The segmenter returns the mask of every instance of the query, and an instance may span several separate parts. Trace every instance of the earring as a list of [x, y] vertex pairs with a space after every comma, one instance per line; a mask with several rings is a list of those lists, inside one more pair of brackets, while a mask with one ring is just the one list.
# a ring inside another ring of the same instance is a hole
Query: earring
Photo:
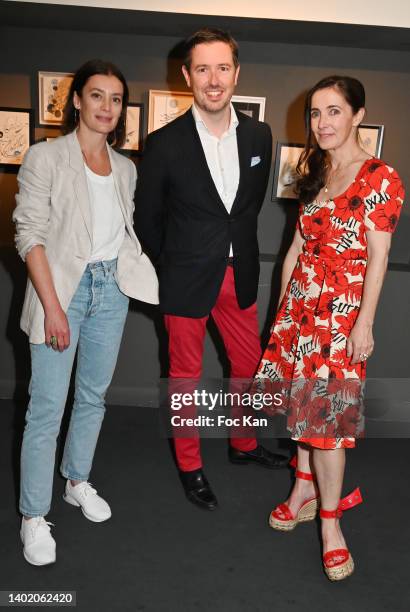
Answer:
[[77, 124], [79, 120], [79, 109], [75, 107], [74, 108], [74, 122]]

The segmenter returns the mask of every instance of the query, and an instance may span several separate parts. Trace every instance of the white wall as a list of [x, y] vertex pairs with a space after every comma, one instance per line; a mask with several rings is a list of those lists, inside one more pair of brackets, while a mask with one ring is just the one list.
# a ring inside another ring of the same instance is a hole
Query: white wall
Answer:
[[[331, 0], [327, 2], [323, 0], [258, 0], [254, 3], [247, 0], [184, 0], [39, 0], [40, 4], [55, 4], [123, 9], [196, 14], [294, 20], [389, 26], [410, 28], [410, 0], [359, 0]], [[35, 2], [37, 0], [11, 0]]]

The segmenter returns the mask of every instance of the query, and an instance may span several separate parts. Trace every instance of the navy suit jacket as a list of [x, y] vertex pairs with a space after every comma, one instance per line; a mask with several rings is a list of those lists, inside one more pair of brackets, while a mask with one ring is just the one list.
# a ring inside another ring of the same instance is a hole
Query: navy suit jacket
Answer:
[[238, 111], [237, 139], [240, 168], [240, 178], [237, 193], [230, 214], [226, 209], [213, 182], [191, 110], [148, 136], [137, 182], [135, 205], [135, 228], [143, 247], [156, 266], [159, 278], [160, 310], [165, 313], [189, 317], [201, 317], [209, 314], [215, 303], [224, 277], [231, 243], [233, 247], [235, 288], [240, 309], [247, 308], [256, 301], [259, 275], [259, 254], [257, 238], [257, 217], [264, 199], [271, 165], [272, 140], [270, 127], [265, 123], [256, 121]]

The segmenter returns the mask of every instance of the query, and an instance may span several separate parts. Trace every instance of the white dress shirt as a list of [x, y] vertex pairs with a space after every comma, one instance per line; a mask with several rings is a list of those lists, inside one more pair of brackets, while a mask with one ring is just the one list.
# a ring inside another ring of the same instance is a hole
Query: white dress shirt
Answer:
[[[193, 115], [209, 169], [214, 183], [220, 197], [228, 213], [230, 213], [238, 189], [240, 172], [236, 130], [238, 123], [238, 119], [234, 108], [231, 102], [230, 107], [230, 124], [226, 132], [219, 138], [209, 131], [194, 103], [192, 107], [192, 111]], [[232, 245], [230, 245], [230, 251], [229, 256], [233, 255]]]

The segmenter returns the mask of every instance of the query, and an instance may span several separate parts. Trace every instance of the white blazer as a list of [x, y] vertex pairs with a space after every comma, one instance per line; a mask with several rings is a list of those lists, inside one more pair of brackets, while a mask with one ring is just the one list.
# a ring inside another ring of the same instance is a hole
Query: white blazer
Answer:
[[[16, 230], [15, 242], [19, 254], [24, 261], [27, 253], [35, 244], [44, 246], [58, 297], [63, 310], [67, 310], [91, 256], [92, 244], [92, 224], [87, 182], [81, 149], [75, 131], [65, 136], [33, 145], [27, 152], [18, 175], [19, 192], [16, 196], [17, 205], [13, 214]], [[136, 170], [134, 164], [107, 145], [115, 186], [125, 223], [125, 236], [118, 255], [116, 280], [121, 291], [130, 297], [153, 304], [158, 304], [158, 282], [154, 268], [142, 250], [133, 228], [134, 194], [136, 182]], [[45, 342], [43, 307], [30, 280], [28, 280], [21, 319], [21, 328], [28, 334], [30, 342], [37, 344]]]

